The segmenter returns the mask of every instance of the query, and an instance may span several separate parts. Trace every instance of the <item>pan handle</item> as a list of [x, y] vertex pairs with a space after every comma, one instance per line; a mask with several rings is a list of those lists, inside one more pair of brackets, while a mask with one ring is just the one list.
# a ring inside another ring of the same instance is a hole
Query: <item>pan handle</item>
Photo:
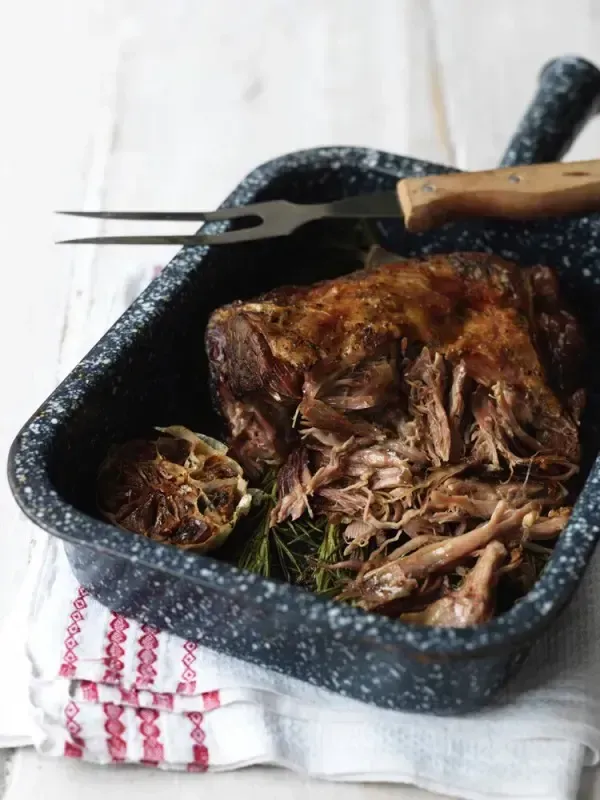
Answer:
[[537, 91], [502, 159], [501, 166], [542, 163], [561, 160], [582, 128], [591, 116], [600, 110], [600, 70], [591, 63], [579, 57], [567, 56], [549, 61], [541, 72]]

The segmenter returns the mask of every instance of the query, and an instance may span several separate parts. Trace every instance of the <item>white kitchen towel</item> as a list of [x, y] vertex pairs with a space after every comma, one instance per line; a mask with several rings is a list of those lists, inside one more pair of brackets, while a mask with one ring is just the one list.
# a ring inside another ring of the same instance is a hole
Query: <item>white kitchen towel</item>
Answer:
[[34, 718], [34, 743], [41, 753], [78, 758], [102, 764], [136, 762], [167, 769], [195, 771], [234, 769], [252, 764], [274, 764], [331, 780], [400, 782], [466, 798], [547, 798], [568, 800], [576, 796], [583, 766], [598, 762], [600, 747], [600, 552], [597, 556], [576, 599], [552, 632], [535, 649], [517, 680], [495, 706], [469, 716], [445, 718], [379, 710], [224, 656], [123, 617], [102, 607], [74, 580], [60, 545], [46, 541], [34, 575], [35, 589], [29, 612], [27, 652], [30, 664], [29, 696]]

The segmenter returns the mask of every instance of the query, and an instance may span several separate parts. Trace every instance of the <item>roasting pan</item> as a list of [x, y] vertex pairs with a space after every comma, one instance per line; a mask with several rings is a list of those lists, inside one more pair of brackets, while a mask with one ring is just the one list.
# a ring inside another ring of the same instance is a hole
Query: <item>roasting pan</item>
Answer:
[[[469, 249], [490, 252], [528, 264], [543, 263], [558, 269], [565, 294], [577, 310], [591, 347], [588, 375], [589, 406], [582, 426], [587, 477], [572, 517], [536, 587], [512, 609], [485, 625], [457, 630], [416, 627], [334, 603], [287, 584], [246, 573], [218, 559], [186, 553], [116, 529], [98, 519], [94, 501], [95, 472], [109, 445], [149, 431], [152, 426], [178, 424], [223, 437], [220, 422], [211, 407], [203, 335], [208, 316], [216, 306], [290, 282], [312, 281], [355, 266], [344, 262], [337, 244], [348, 223], [316, 223], [287, 238], [239, 245], [182, 250], [21, 429], [9, 456], [9, 480], [19, 506], [37, 525], [63, 540], [71, 567], [80, 583], [110, 609], [233, 656], [381, 707], [442, 714], [469, 710], [485, 704], [520, 665], [534, 641], [566, 605], [580, 581], [600, 535], [600, 462], [593, 463], [600, 448], [600, 213], [528, 225], [474, 221], [419, 235], [407, 235], [396, 221], [378, 225], [380, 243], [404, 256]], [[322, 202], [348, 195], [393, 188], [400, 177], [449, 172], [451, 168], [368, 149], [333, 147], [293, 153], [257, 167], [225, 201], [226, 206], [282, 198], [300, 202]], [[503, 159], [504, 166], [560, 159], [600, 99], [600, 72], [588, 62], [572, 57], [551, 61], [541, 73], [538, 91]], [[223, 222], [210, 227], [222, 231]]]

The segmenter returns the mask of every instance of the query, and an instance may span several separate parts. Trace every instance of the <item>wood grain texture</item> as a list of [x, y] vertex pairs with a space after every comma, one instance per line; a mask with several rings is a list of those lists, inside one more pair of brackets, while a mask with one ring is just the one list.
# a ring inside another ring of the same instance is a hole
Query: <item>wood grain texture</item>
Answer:
[[462, 217], [476, 216], [518, 220], [525, 220], [558, 215], [581, 213], [600, 210], [600, 159], [567, 163], [551, 163], [436, 176], [404, 179], [397, 183], [397, 196], [402, 209], [406, 226], [409, 231], [422, 232]]
[[[4, 291], [0, 293], [0, 341], [3, 369], [0, 422], [0, 459], [21, 423], [118, 316], [174, 249], [54, 248], [55, 239], [103, 232], [102, 223], [53, 218], [54, 208], [200, 209], [215, 206], [254, 165], [288, 151], [326, 144], [365, 145], [473, 169], [495, 167], [534, 89], [539, 68], [550, 58], [570, 51], [600, 62], [600, 6], [593, 0], [509, 0], [488, 4], [477, 0], [305, 0], [257, 0], [249, 5], [236, 0], [132, 0], [108, 3], [103, 0], [14, 0], [6, 6], [0, 33], [0, 90], [4, 111], [0, 135], [0, 238]], [[227, 798], [245, 791], [264, 800], [283, 797], [348, 798], [426, 797], [418, 789], [324, 785], [265, 769], [220, 776], [174, 776], [139, 770], [100, 770], [69, 762], [49, 762], [27, 750], [17, 755], [6, 799], [74, 796], [86, 800], [111, 794], [117, 800], [169, 793], [184, 798], [203, 790]], [[2, 482], [0, 486], [0, 547], [0, 617], [10, 605], [26, 565], [30, 530]], [[597, 158], [600, 121], [595, 121], [574, 146], [573, 158]], [[147, 233], [147, 225], [110, 225], [114, 233]], [[169, 226], [171, 231], [190, 232], [194, 225]], [[600, 795], [590, 784], [585, 796]]]
[[[594, 0], [525, 0], [504, 0], [499, 3], [484, 3], [474, 0], [426, 0], [433, 16], [444, 90], [445, 103], [457, 167], [464, 169], [486, 169], [496, 166], [514, 130], [516, 123], [534, 93], [539, 72], [546, 62], [560, 55], [579, 55], [598, 64], [600, 60], [598, 33], [600, 26], [600, 5]], [[582, 160], [598, 157], [600, 118], [596, 118], [583, 132], [568, 155], [568, 160]]]

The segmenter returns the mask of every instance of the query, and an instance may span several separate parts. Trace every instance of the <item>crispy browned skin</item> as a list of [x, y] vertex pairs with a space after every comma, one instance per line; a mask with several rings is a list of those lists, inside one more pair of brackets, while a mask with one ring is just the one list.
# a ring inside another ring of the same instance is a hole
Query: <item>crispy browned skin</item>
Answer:
[[[474, 378], [486, 374], [489, 382], [512, 375], [515, 382], [536, 390], [543, 381], [543, 372], [538, 355], [533, 347], [528, 326], [526, 285], [517, 267], [501, 258], [478, 253], [431, 256], [423, 260], [403, 260], [353, 273], [344, 278], [319, 283], [309, 287], [291, 287], [274, 290], [259, 301], [233, 304], [216, 310], [210, 320], [208, 332], [209, 345], [220, 329], [227, 328], [234, 319], [242, 335], [253, 329], [260, 330], [272, 355], [293, 372], [308, 370], [319, 361], [354, 363], [389, 343], [406, 337], [409, 342], [418, 341], [446, 354], [454, 361], [465, 360]], [[240, 379], [240, 389], [253, 389], [259, 376], [253, 375], [249, 380]], [[235, 332], [228, 332], [228, 347], [235, 347]], [[245, 353], [246, 359], [259, 359], [253, 348]]]
[[303, 394], [307, 375], [356, 364], [404, 341], [409, 345], [427, 346], [455, 365], [463, 364], [468, 376], [489, 389], [498, 384], [511, 386], [519, 403], [543, 446], [577, 461], [577, 436], [569, 405], [579, 403], [572, 378], [583, 347], [575, 320], [559, 304], [556, 281], [552, 271], [540, 266], [525, 270], [497, 256], [479, 253], [456, 253], [409, 260], [401, 259], [308, 287], [284, 287], [251, 302], [238, 302], [214, 311], [207, 329], [207, 345], [216, 391], [235, 438], [241, 436], [251, 461], [281, 461], [293, 436], [286, 407], [296, 407]]
[[[433, 256], [425, 260], [404, 260], [355, 272], [343, 278], [319, 283], [309, 287], [286, 287], [267, 294], [259, 301], [233, 304], [214, 311], [209, 324], [209, 346], [220, 329], [227, 328], [234, 318], [240, 329], [257, 327], [265, 337], [272, 355], [294, 370], [306, 371], [321, 360], [350, 363], [358, 361], [390, 342], [406, 337], [410, 341], [418, 341], [455, 354], [468, 353], [477, 359], [482, 351], [482, 335], [494, 335], [486, 341], [494, 349], [485, 356], [502, 367], [510, 363], [511, 350], [528, 360], [529, 354], [522, 353], [511, 331], [511, 341], [506, 341], [506, 327], [520, 328], [514, 309], [526, 308], [516, 267], [500, 259], [476, 253], [460, 255]], [[230, 339], [227, 343], [230, 349], [235, 343]], [[499, 313], [490, 315], [490, 307]]]

